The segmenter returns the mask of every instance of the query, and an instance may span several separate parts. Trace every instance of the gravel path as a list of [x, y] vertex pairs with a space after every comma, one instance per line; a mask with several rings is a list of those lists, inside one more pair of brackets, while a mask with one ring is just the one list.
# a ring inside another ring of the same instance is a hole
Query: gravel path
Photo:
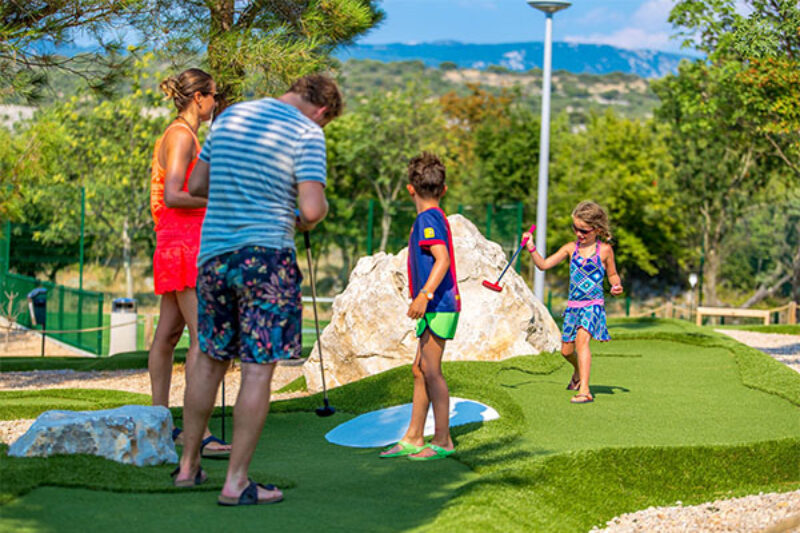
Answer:
[[760, 350], [800, 373], [800, 336], [785, 334], [767, 334], [742, 330], [720, 329], [714, 330], [729, 336], [742, 343]]
[[693, 506], [651, 507], [645, 510], [620, 516], [609, 521], [606, 528], [591, 530], [612, 533], [633, 533], [655, 531], [660, 533], [709, 532], [800, 532], [800, 491], [785, 493], [760, 494], [739, 498], [716, 501]]

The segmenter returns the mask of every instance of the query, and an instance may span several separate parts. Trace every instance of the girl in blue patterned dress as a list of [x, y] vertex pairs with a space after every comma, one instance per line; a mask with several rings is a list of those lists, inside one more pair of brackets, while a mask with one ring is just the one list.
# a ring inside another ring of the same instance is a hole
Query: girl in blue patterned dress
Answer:
[[536, 251], [532, 236], [527, 232], [522, 237], [527, 239], [527, 247], [536, 266], [541, 270], [549, 269], [566, 259], [570, 259], [570, 279], [569, 296], [564, 317], [561, 353], [575, 370], [566, 389], [579, 391], [571, 400], [572, 403], [589, 403], [594, 400], [589, 387], [591, 361], [590, 340], [609, 341], [610, 337], [607, 329], [603, 295], [603, 279], [606, 274], [611, 285], [611, 294], [618, 295], [623, 292], [621, 281], [616, 269], [613, 250], [610, 244], [599, 241], [611, 239], [608, 217], [604, 209], [594, 202], [584, 201], [576, 206], [572, 213], [572, 228], [576, 235], [576, 241], [565, 244], [556, 252], [545, 259]]

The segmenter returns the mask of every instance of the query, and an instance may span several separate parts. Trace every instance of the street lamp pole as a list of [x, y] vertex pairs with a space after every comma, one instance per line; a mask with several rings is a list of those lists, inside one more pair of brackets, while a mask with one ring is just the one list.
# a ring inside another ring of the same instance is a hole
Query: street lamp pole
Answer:
[[[559, 1], [542, 1], [530, 0], [526, 2], [532, 7], [546, 13], [546, 19], [542, 95], [542, 104], [540, 134], [539, 171], [538, 178], [536, 248], [542, 256], [546, 257], [546, 246], [548, 182], [550, 109], [552, 44], [552, 22], [553, 14], [570, 6], [571, 2]], [[537, 268], [534, 277], [534, 294], [540, 301], [544, 303], [544, 271]]]

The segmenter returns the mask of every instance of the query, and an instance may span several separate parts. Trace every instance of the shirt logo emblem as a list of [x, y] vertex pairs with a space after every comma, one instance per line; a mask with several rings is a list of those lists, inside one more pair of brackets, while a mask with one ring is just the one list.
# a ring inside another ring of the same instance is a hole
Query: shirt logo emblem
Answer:
[[424, 237], [427, 238], [433, 238], [435, 237], [435, 233], [433, 228], [431, 227], [427, 227], [425, 228], [424, 229]]

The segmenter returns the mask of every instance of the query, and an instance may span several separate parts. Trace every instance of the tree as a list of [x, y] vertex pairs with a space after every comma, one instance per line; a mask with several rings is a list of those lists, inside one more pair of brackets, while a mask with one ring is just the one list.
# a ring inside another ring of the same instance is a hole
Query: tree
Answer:
[[75, 97], [42, 111], [31, 126], [21, 134], [21, 143], [36, 146], [35, 157], [28, 159], [27, 165], [18, 176], [18, 189], [28, 209], [40, 214], [42, 219], [50, 221], [47, 228], [34, 236], [37, 241], [48, 246], [68, 242], [79, 234], [81, 186], [86, 190], [86, 233], [92, 237], [91, 255], [108, 260], [120, 259], [125, 271], [128, 297], [134, 296], [131, 264], [137, 242], [152, 248], [152, 220], [149, 211], [149, 176], [154, 141], [164, 130], [169, 117], [152, 110], [161, 97], [152, 90], [141, 90], [139, 75], [133, 77], [133, 91], [119, 99], [105, 100], [95, 96]]
[[335, 156], [329, 161], [330, 177], [335, 182], [346, 179], [354, 190], [374, 193], [381, 208], [381, 230], [380, 251], [385, 251], [397, 202], [404, 193], [407, 180], [406, 165], [410, 158], [423, 151], [431, 151], [446, 159], [447, 147], [445, 120], [437, 101], [424, 89], [411, 85], [402, 91], [375, 94], [355, 110], [334, 122], [329, 132], [330, 144], [335, 147]]
[[670, 145], [676, 170], [676, 180], [688, 213], [697, 217], [692, 221], [698, 229], [705, 255], [704, 272], [704, 288], [706, 300], [713, 305], [718, 303], [716, 291], [721, 260], [721, 247], [726, 236], [738, 219], [754, 206], [754, 201], [773, 179], [780, 179], [769, 143], [762, 137], [755, 135], [742, 117], [745, 112], [735, 80], [740, 71], [740, 64], [731, 63], [719, 68], [698, 61], [681, 63], [678, 74], [667, 76], [652, 86], [663, 102], [656, 115], [670, 127]]
[[540, 121], [529, 108], [514, 109], [504, 120], [484, 122], [475, 131], [476, 176], [467, 185], [471, 199], [481, 203], [492, 203], [526, 201], [533, 206], [535, 202], [535, 193], [539, 159], [539, 137]]
[[[46, 70], [54, 68], [71, 71], [89, 81], [91, 87], [98, 89], [110, 87], [123, 73], [120, 67], [130, 60], [120, 55], [122, 44], [119, 38], [109, 38], [115, 22], [121, 17], [140, 7], [140, 0], [5, 0], [0, 7], [0, 98], [15, 97], [34, 101], [46, 79]], [[54, 54], [57, 47], [70, 43], [79, 31], [92, 36], [99, 45], [100, 50], [71, 57]]]
[[684, 43], [708, 55], [709, 62], [682, 66], [677, 77], [669, 77], [655, 87], [663, 103], [659, 114], [671, 124], [674, 132], [676, 162], [680, 165], [688, 203], [697, 206], [702, 214], [703, 241], [707, 255], [706, 267], [708, 296], [714, 303], [721, 245], [727, 230], [738, 217], [754, 207], [753, 201], [774, 179], [793, 186], [800, 176], [800, 114], [796, 109], [800, 91], [797, 83], [800, 66], [800, 7], [795, 0], [746, 0], [749, 15], [738, 14], [734, 0], [679, 0], [670, 14], [670, 20], [686, 38]]
[[740, 63], [743, 68], [732, 82], [736, 83], [735, 91], [742, 93], [741, 103], [746, 111], [740, 119], [766, 138], [773, 148], [777, 157], [794, 173], [800, 175], [800, 110], [796, 104], [800, 99], [800, 5], [794, 0], [748, 0], [744, 3], [750, 8], [747, 16], [737, 13], [733, 0], [717, 0], [713, 2], [701, 2], [694, 0], [680, 0], [671, 12], [670, 21], [682, 30], [682, 35], [686, 36], [685, 44], [709, 55], [713, 65], [721, 66], [727, 63]]
[[677, 281], [677, 274], [685, 264], [687, 254], [682, 245], [685, 234], [682, 209], [677, 199], [674, 183], [674, 171], [664, 135], [653, 123], [620, 118], [610, 108], [605, 114], [590, 114], [585, 130], [572, 133], [562, 130], [554, 139], [550, 197], [551, 241], [558, 244], [575, 238], [571, 228], [571, 211], [579, 201], [587, 199], [596, 201], [607, 209], [610, 217], [617, 265], [624, 278], [645, 281], [657, 275], [661, 281]]
[[[321, 236], [314, 239], [314, 244], [320, 246], [321, 251], [329, 251], [334, 245], [342, 254], [342, 267], [336, 276], [338, 285], [345, 286], [358, 257], [364, 250], [366, 241], [365, 226], [367, 218], [367, 202], [371, 195], [371, 189], [368, 182], [352, 171], [349, 165], [343, 162], [353, 156], [352, 132], [359, 130], [361, 117], [356, 113], [348, 112], [325, 127], [328, 169], [326, 194], [330, 207], [330, 212], [326, 218], [314, 231]], [[322, 253], [315, 253], [314, 258], [322, 257]]]
[[788, 296], [796, 301], [800, 296], [800, 188], [789, 189], [782, 183], [775, 182], [763, 193], [770, 201], [761, 200], [756, 203], [761, 206], [741, 219], [731, 231], [731, 238], [725, 243], [724, 252], [726, 259], [722, 267], [723, 279], [730, 288], [747, 291], [749, 295], [740, 306], [747, 307], [755, 305], [768, 298]]
[[[381, 20], [383, 13], [375, 7], [375, 0], [291, 0], [287, 1], [259, 0], [140, 0], [146, 5], [137, 9], [130, 18], [151, 44], [173, 56], [188, 52], [205, 52], [210, 72], [216, 80], [219, 92], [230, 102], [240, 101], [248, 89], [259, 95], [275, 93], [286, 89], [288, 83], [299, 76], [331, 66], [328, 55], [338, 46], [349, 43]], [[247, 75], [257, 73], [254, 85], [247, 87]]]
[[480, 88], [479, 84], [467, 83], [468, 94], [461, 96], [454, 91], [444, 94], [439, 100], [447, 120], [447, 128], [453, 143], [451, 154], [453, 164], [448, 169], [448, 180], [451, 188], [459, 190], [456, 194], [458, 200], [468, 195], [480, 180], [478, 161], [476, 151], [479, 137], [485, 140], [486, 135], [479, 135], [478, 131], [483, 129], [494, 132], [508, 127], [511, 119], [511, 111], [515, 96], [504, 88], [498, 96]]
[[[55, 67], [69, 70], [88, 79], [94, 88], [108, 92], [127, 71], [119, 67], [132, 64], [131, 55], [123, 54], [123, 38], [115, 31], [118, 27], [136, 29], [143, 40], [137, 45], [128, 47], [129, 52], [151, 49], [160, 51], [170, 58], [205, 56], [211, 73], [216, 79], [219, 92], [234, 103], [246, 95], [247, 75], [257, 73], [256, 85], [251, 88], [255, 94], [270, 94], [285, 89], [288, 83], [301, 75], [330, 67], [329, 55], [337, 46], [348, 43], [380, 21], [383, 15], [372, 0], [108, 0], [9, 0], [0, 7], [0, 79], [0, 89], [9, 94], [19, 94], [25, 90], [31, 98], [45, 79], [44, 70]], [[72, 43], [78, 31], [90, 35], [100, 48], [94, 53], [67, 57], [54, 55], [53, 51], [56, 47]]]

